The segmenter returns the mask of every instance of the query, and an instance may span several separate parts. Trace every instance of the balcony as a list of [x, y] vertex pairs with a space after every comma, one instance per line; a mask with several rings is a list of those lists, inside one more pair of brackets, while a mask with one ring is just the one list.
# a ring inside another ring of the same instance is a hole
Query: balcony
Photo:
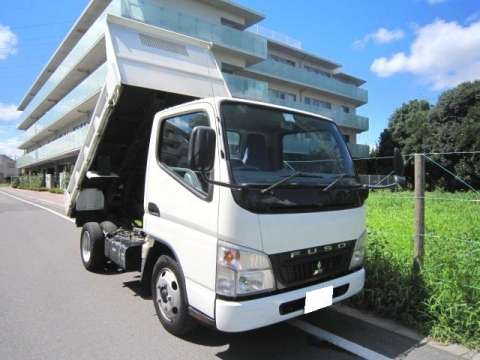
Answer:
[[350, 151], [353, 158], [368, 158], [369, 156], [369, 152], [370, 150], [368, 145], [358, 144], [350, 144], [349, 142], [348, 146]]
[[233, 97], [248, 99], [258, 101], [268, 101], [268, 83], [245, 77], [233, 74], [223, 73], [223, 76]]
[[26, 149], [41, 141], [52, 133], [60, 129], [81, 116], [88, 116], [84, 113], [94, 108], [91, 100], [101, 89], [105, 81], [107, 69], [107, 65], [103, 65], [89, 76], [47, 112], [31, 127], [24, 134], [25, 141], [18, 147], [21, 149]]
[[85, 126], [77, 130], [55, 140], [31, 152], [24, 155], [17, 160], [17, 168], [22, 168], [48, 161], [52, 161], [72, 154], [79, 149], [83, 145], [89, 126]]
[[105, 60], [105, 45], [103, 39], [103, 34], [105, 27], [104, 17], [101, 17], [84, 35], [77, 44], [53, 73], [37, 94], [33, 98], [22, 114], [20, 121], [19, 129], [26, 130], [49, 110], [70, 91], [88, 76], [88, 74], [100, 66]]
[[265, 59], [267, 55], [267, 39], [249, 32], [237, 30], [220, 24], [211, 23], [197, 17], [165, 7], [151, 0], [122, 0], [122, 16], [135, 20], [143, 22], [169, 30], [211, 42], [216, 46], [235, 52], [240, 52], [247, 56], [247, 63], [254, 63]]
[[271, 59], [269, 59], [251, 66], [244, 70], [250, 71], [268, 78], [271, 77], [299, 85], [305, 87], [321, 91], [328, 94], [333, 94], [340, 97], [355, 101], [357, 105], [367, 104], [368, 100], [368, 93], [366, 90], [350, 84], [344, 83], [336, 79], [310, 72], [300, 67], [295, 67], [285, 64], [280, 63]]
[[284, 100], [272, 97], [269, 97], [268, 102], [282, 106], [289, 107], [313, 113], [327, 117], [332, 119], [337, 125], [342, 127], [353, 128], [357, 130], [364, 131], [368, 130], [369, 126], [369, 119], [365, 117], [353, 114], [349, 114], [344, 112], [340, 110], [333, 110], [305, 104], [301, 102]]
[[336, 124], [343, 127], [352, 128], [361, 131], [365, 131], [369, 129], [369, 119], [360, 115], [346, 113], [340, 110], [332, 110], [305, 104], [300, 102], [283, 100], [268, 96], [268, 83], [234, 74], [223, 73], [224, 78], [233, 97], [235, 97], [265, 102], [296, 109], [306, 111], [325, 116], [334, 120]]

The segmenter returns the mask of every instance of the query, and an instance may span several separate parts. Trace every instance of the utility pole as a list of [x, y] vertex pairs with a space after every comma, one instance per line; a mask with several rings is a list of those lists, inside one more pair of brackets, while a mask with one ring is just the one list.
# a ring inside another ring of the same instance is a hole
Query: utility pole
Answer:
[[414, 265], [413, 263], [414, 274], [418, 274], [423, 266], [424, 250], [425, 219], [425, 158], [423, 154], [415, 154], [414, 157], [415, 163], [414, 167], [415, 173], [415, 223], [414, 256]]

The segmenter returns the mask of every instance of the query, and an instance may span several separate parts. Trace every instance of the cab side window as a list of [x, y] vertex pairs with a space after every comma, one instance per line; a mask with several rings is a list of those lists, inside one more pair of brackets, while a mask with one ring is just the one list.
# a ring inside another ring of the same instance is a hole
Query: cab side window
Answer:
[[188, 163], [188, 152], [191, 133], [196, 126], [210, 126], [207, 113], [201, 112], [195, 112], [174, 117], [164, 120], [162, 124], [158, 148], [157, 150], [160, 163], [167, 167], [175, 177], [187, 186], [205, 194], [208, 192], [208, 185], [199, 173], [192, 170]]

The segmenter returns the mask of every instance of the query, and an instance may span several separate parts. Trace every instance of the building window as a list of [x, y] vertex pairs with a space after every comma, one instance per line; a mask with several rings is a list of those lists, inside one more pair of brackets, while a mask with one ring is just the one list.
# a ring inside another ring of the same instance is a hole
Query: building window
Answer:
[[321, 70], [317, 68], [308, 65], [304, 65], [304, 67], [307, 71], [320, 75], [328, 77], [331, 77], [331, 74], [326, 71]]
[[277, 99], [289, 102], [295, 102], [297, 101], [297, 97], [296, 94], [285, 92], [278, 90], [273, 89], [269, 89], [269, 94], [271, 98], [276, 99]]
[[221, 24], [225, 26], [239, 30], [243, 30], [245, 28], [243, 25], [236, 22], [222, 17], [221, 20]]
[[273, 60], [280, 63], [288, 65], [294, 67], [296, 67], [296, 63], [293, 61], [289, 59], [272, 54], [269, 54], [268, 57]]
[[196, 126], [209, 126], [208, 114], [201, 112], [187, 114], [178, 116], [164, 120], [162, 127], [158, 150], [158, 160], [169, 169], [171, 174], [187, 186], [205, 194], [208, 192], [208, 185], [204, 180], [200, 174], [190, 169], [188, 158], [188, 152], [191, 133]]
[[342, 104], [342, 109], [344, 113], [350, 113], [350, 108], [347, 106], [343, 106]]
[[306, 105], [310, 105], [322, 108], [331, 109], [332, 109], [332, 104], [329, 102], [316, 99], [314, 98], [306, 97], [304, 98], [304, 102]]
[[346, 143], [350, 143], [350, 135], [343, 135], [343, 137]]

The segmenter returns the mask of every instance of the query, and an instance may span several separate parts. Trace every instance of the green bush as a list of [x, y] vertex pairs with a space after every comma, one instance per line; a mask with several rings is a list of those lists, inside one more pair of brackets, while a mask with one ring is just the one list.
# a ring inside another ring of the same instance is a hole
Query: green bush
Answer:
[[16, 188], [20, 185], [20, 181], [18, 177], [14, 178], [13, 178], [11, 182], [11, 186], [14, 188]]
[[51, 193], [62, 194], [64, 193], [64, 190], [60, 188], [53, 188], [49, 189], [50, 194]]
[[412, 193], [401, 193], [377, 192], [371, 194], [367, 203], [367, 214], [369, 233], [366, 261], [367, 278], [364, 291], [351, 301], [354, 305], [403, 322], [440, 341], [461, 343], [473, 348], [480, 348], [480, 202], [465, 201], [475, 199], [474, 193], [456, 193], [452, 194], [439, 192], [428, 193], [426, 204], [425, 264], [419, 277], [413, 277], [413, 266], [414, 202]]

